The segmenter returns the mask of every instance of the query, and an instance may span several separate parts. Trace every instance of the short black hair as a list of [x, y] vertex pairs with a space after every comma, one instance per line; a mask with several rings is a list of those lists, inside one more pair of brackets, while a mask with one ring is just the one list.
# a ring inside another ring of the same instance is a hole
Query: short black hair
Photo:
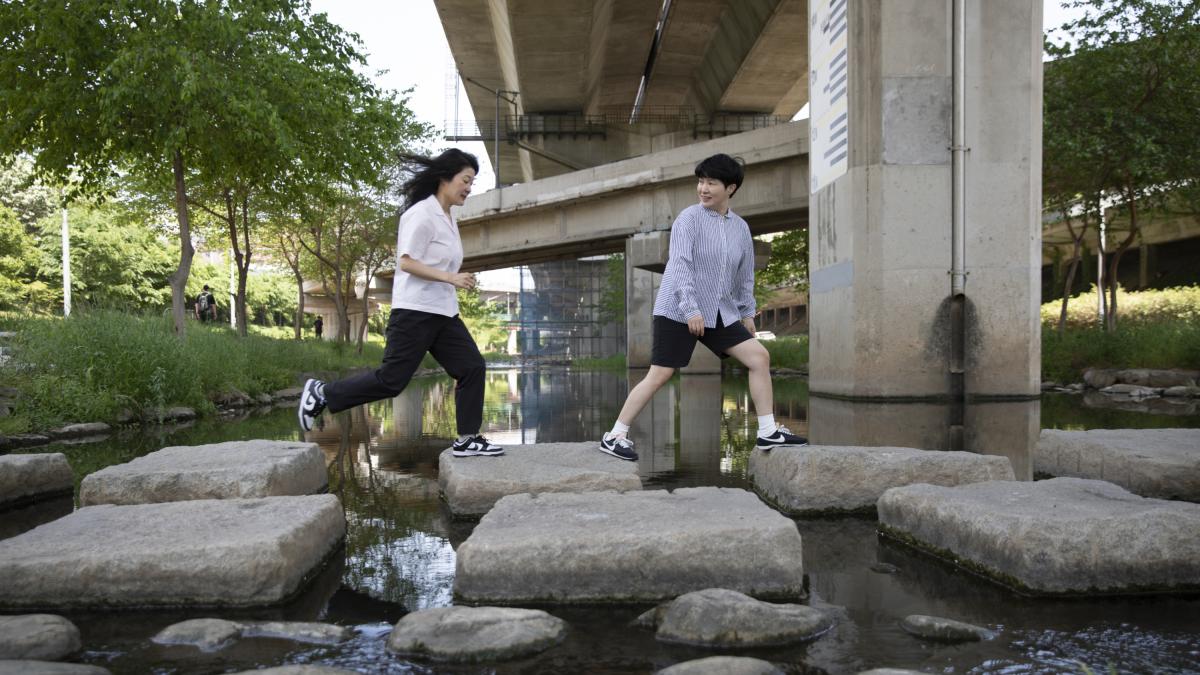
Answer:
[[743, 161], [739, 158], [735, 158], [725, 154], [716, 154], [701, 161], [695, 168], [695, 175], [699, 178], [708, 178], [718, 180], [727, 186], [736, 185], [734, 193], [742, 186], [745, 174]]
[[202, 290], [207, 291], [209, 290], [209, 286], [206, 284], [204, 285]]

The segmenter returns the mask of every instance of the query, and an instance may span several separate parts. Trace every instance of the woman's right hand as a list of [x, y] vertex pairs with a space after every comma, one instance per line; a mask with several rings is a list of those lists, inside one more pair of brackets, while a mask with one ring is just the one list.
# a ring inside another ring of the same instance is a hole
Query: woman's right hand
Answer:
[[692, 317], [687, 320], [688, 329], [691, 334], [698, 337], [702, 337], [705, 329], [703, 315], [698, 315]]
[[453, 273], [449, 275], [448, 282], [457, 288], [468, 290], [473, 289], [476, 285], [476, 281], [473, 274], [459, 272], [461, 273]]

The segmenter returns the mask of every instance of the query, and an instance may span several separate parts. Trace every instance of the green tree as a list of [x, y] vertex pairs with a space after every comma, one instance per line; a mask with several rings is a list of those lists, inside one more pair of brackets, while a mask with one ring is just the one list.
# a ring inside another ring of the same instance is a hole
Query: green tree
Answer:
[[[170, 305], [170, 293], [168, 281], [172, 266], [170, 249], [158, 234], [113, 204], [97, 205], [78, 203], [69, 209], [71, 235], [72, 299], [80, 307], [97, 307], [136, 311], [161, 311]], [[61, 223], [58, 216], [52, 215], [39, 222], [37, 250], [40, 254], [36, 278], [52, 287], [53, 306], [61, 304], [62, 254]], [[53, 307], [40, 306], [43, 311]]]
[[29, 253], [36, 250], [35, 244], [14, 212], [6, 207], [0, 205], [0, 309], [19, 309], [29, 301], [31, 292], [30, 284], [34, 282], [36, 266]]
[[770, 240], [771, 252], [767, 266], [762, 270], [757, 271], [755, 277], [755, 300], [760, 306], [765, 303], [771, 291], [784, 288], [790, 288], [802, 292], [808, 287], [808, 231], [803, 229], [785, 231]]
[[1072, 5], [1085, 10], [1083, 17], [1060, 28], [1067, 37], [1060, 45], [1048, 39], [1046, 51], [1060, 60], [1047, 67], [1045, 95], [1046, 114], [1044, 136], [1047, 203], [1065, 205], [1073, 194], [1098, 212], [1104, 200], [1110, 200], [1128, 218], [1129, 228], [1115, 246], [1105, 249], [1109, 283], [1105, 327], [1116, 330], [1118, 297], [1117, 272], [1122, 256], [1140, 235], [1145, 214], [1166, 209], [1175, 194], [1192, 194], [1196, 186], [1200, 154], [1200, 4], [1195, 0], [1076, 0]]
[[[178, 227], [179, 263], [170, 280], [176, 334], [184, 335], [185, 289], [193, 258], [191, 207], [201, 188], [224, 196], [228, 190], [244, 228], [248, 223], [250, 195], [257, 191], [289, 192], [280, 186], [349, 182], [376, 175], [404, 120], [388, 119], [398, 110], [355, 70], [365, 64], [354, 39], [321, 15], [311, 15], [306, 0], [179, 0], [175, 2], [100, 0], [84, 3], [29, 0], [0, 6], [0, 82], [0, 155], [34, 152], [37, 172], [60, 182], [71, 181], [71, 196], [107, 193], [118, 168], [171, 196]], [[248, 238], [233, 228], [229, 233], [242, 274], [241, 297], [249, 264]]]

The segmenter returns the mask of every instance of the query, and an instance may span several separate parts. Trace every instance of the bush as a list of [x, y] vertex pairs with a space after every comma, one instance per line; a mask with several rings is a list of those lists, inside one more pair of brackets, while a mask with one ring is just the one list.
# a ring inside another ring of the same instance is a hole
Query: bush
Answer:
[[[1200, 285], [1155, 290], [1135, 291], [1123, 291], [1118, 294], [1118, 330], [1131, 325], [1179, 322], [1200, 322]], [[1068, 304], [1067, 327], [1095, 327], [1100, 323], [1096, 298], [1097, 292], [1094, 285], [1090, 290], [1072, 297]], [[1055, 300], [1041, 305], [1041, 317], [1044, 329], [1048, 331], [1056, 328], [1061, 306], [1061, 300]]]
[[124, 407], [136, 411], [167, 405], [186, 405], [205, 415], [215, 409], [209, 398], [235, 389], [253, 395], [296, 385], [299, 372], [336, 371], [380, 362], [383, 349], [376, 343], [367, 343], [360, 357], [352, 345], [312, 341], [279, 340], [255, 335], [240, 339], [228, 326], [190, 323], [186, 342], [173, 336], [170, 316], [135, 316], [116, 312], [96, 311], [67, 318], [31, 317], [10, 318], [4, 322], [7, 330], [15, 330], [12, 361], [0, 371], [0, 378], [21, 390], [13, 418], [5, 423], [6, 430], [51, 428], [66, 422], [113, 420]]

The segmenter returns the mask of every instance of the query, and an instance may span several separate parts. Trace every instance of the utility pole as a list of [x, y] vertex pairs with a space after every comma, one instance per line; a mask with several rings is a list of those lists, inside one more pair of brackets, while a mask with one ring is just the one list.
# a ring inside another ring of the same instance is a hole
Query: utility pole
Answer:
[[230, 263], [229, 270], [229, 303], [230, 325], [235, 331], [237, 328], [237, 322], [236, 313], [234, 305], [236, 300], [236, 296], [235, 261], [232, 248], [229, 253], [229, 259]]
[[68, 211], [65, 205], [62, 209], [62, 222], [61, 226], [62, 248], [63, 292], [64, 301], [63, 306], [64, 317], [69, 317], [71, 313], [71, 280], [70, 257], [70, 239], [69, 234]]

